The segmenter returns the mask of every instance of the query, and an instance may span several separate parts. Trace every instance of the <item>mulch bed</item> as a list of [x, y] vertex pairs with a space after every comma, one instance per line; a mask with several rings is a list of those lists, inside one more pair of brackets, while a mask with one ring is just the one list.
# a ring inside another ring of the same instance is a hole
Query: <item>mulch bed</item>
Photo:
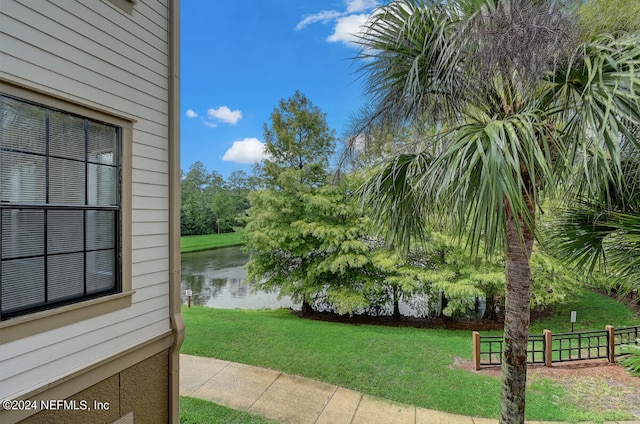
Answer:
[[[328, 312], [313, 312], [304, 317], [300, 311], [292, 311], [293, 314], [302, 318], [321, 321], [345, 323], [355, 325], [377, 325], [399, 327], [407, 327], [437, 329], [463, 330], [478, 331], [503, 330], [504, 326], [504, 319], [490, 320], [471, 320], [444, 318], [425, 318], [403, 317], [397, 319], [390, 316], [344, 315]], [[625, 297], [618, 296], [603, 291], [595, 290], [599, 293], [613, 298], [626, 304], [640, 315], [640, 299], [636, 293]], [[535, 310], [531, 311], [531, 322], [550, 316], [552, 312], [551, 308], [544, 310]]]
[[[402, 317], [397, 319], [390, 316], [346, 315], [340, 315], [335, 313], [325, 312], [313, 312], [307, 316], [303, 316], [300, 311], [291, 311], [297, 316], [303, 318], [321, 321], [345, 323], [355, 325], [377, 325], [397, 327], [405, 327], [439, 329], [462, 330], [478, 331], [501, 330], [504, 328], [504, 319], [492, 320], [472, 320], [441, 318], [424, 318]], [[531, 316], [532, 323], [536, 320], [551, 315], [551, 310], [545, 310], [543, 311], [532, 311]]]

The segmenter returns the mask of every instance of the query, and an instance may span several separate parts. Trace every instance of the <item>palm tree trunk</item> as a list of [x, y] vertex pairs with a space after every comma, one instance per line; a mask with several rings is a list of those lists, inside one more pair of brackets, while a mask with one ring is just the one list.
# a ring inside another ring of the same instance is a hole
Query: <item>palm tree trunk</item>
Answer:
[[[522, 220], [516, 221], [508, 209], [507, 214], [507, 237], [505, 270], [506, 274], [505, 303], [504, 338], [504, 348], [502, 362], [502, 379], [500, 424], [524, 424], [525, 410], [525, 403], [527, 351], [528, 334], [530, 321], [530, 269], [529, 260], [531, 255], [534, 239], [532, 233]], [[529, 210], [534, 220], [535, 205], [529, 204]], [[522, 234], [523, 240], [519, 237], [518, 225]]]

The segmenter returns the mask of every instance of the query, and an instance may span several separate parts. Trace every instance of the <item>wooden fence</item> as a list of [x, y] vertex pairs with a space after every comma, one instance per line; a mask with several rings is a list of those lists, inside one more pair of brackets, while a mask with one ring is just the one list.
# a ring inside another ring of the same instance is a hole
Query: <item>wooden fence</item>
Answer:
[[[615, 362], [615, 358], [621, 355], [620, 347], [625, 344], [637, 344], [640, 337], [640, 326], [626, 327], [616, 329], [612, 326], [606, 326], [605, 330], [555, 334], [545, 329], [542, 335], [530, 335], [528, 340], [527, 357], [527, 364], [543, 364], [547, 366], [552, 366], [553, 362], [577, 361], [591, 359], [606, 359], [610, 362]], [[493, 366], [502, 364], [503, 348], [503, 336], [481, 336], [479, 332], [473, 331], [473, 358], [475, 369], [479, 370], [482, 366]]]

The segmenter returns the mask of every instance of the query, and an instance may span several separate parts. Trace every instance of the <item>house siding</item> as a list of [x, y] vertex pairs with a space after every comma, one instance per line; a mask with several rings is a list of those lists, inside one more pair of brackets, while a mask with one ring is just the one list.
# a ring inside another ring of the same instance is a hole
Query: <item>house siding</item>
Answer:
[[0, 79], [89, 108], [93, 108], [133, 122], [132, 144], [131, 215], [133, 234], [131, 242], [132, 282], [132, 304], [128, 308], [17, 340], [0, 344], [0, 399], [12, 398], [30, 392], [152, 339], [161, 337], [171, 331], [169, 319], [169, 199], [168, 157], [169, 95], [168, 1], [137, 1], [131, 15], [105, 0], [87, 2], [68, 0], [37, 1], [3, 0], [0, 13]]

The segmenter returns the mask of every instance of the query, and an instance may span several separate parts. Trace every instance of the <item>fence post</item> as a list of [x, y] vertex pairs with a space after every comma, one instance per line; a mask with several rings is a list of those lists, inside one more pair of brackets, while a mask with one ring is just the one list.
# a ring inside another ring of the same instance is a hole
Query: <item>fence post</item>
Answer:
[[476, 331], [473, 331], [472, 335], [473, 345], [473, 360], [475, 368], [476, 371], [480, 370], [480, 333]]
[[544, 358], [545, 366], [550, 367], [552, 366], [552, 332], [549, 330], [545, 329], [543, 332], [544, 336]]
[[615, 363], [615, 334], [614, 327], [610, 325], [606, 326], [608, 345], [608, 361], [611, 363]]

